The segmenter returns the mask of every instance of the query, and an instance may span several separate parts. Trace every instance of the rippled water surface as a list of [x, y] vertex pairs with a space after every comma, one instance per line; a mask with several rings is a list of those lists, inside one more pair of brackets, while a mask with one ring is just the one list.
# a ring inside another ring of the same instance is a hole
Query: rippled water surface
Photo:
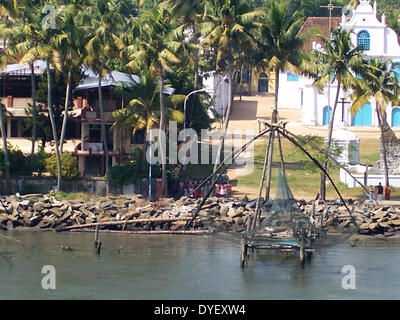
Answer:
[[[101, 255], [97, 257], [93, 245], [94, 234], [21, 231], [1, 232], [1, 234], [22, 241], [23, 244], [0, 237], [0, 299], [153, 299], [157, 300], [184, 299], [225, 299], [230, 300], [265, 299], [400, 299], [400, 246], [381, 241], [370, 243], [366, 246], [360, 243], [354, 248], [345, 242], [318, 250], [314, 255], [311, 262], [301, 268], [296, 257], [259, 253], [253, 256], [244, 271], [239, 267], [240, 249], [236, 242], [226, 237], [165, 235], [159, 236], [100, 234], [103, 245]], [[56, 290], [44, 290], [41, 285], [43, 275], [41, 271], [44, 265], [53, 265], [56, 271]], [[341, 283], [345, 275], [341, 272], [344, 265], [353, 265], [356, 271], [356, 290], [343, 290]], [[72, 252], [62, 250], [61, 246], [68, 246], [72, 248]]]

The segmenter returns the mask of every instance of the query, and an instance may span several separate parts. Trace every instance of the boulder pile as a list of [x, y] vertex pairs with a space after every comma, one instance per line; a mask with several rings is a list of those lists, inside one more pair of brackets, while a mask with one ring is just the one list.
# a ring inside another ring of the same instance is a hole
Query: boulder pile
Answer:
[[[201, 200], [185, 198], [175, 201], [171, 198], [156, 202], [149, 202], [139, 195], [112, 197], [88, 201], [78, 200], [58, 200], [52, 195], [27, 195], [25, 196], [11, 196], [0, 200], [0, 229], [10, 230], [20, 227], [39, 228], [59, 231], [96, 223], [102, 223], [102, 229], [133, 231], [178, 231], [183, 230], [197, 208]], [[317, 227], [320, 227], [331, 233], [344, 232], [358, 232], [362, 234], [382, 234], [388, 236], [393, 235], [400, 231], [400, 206], [376, 206], [372, 204], [349, 201], [348, 206], [351, 211], [351, 216], [344, 205], [339, 202], [309, 201], [299, 200], [297, 204], [300, 212], [313, 221]], [[208, 198], [192, 225], [192, 230], [205, 230], [227, 232], [245, 232], [249, 217], [254, 214], [256, 200], [247, 200], [215, 198]], [[272, 206], [272, 202], [262, 202], [261, 211], [261, 219], [269, 218], [270, 226], [278, 226], [283, 216], [279, 214], [279, 207]], [[354, 222], [358, 224], [356, 228]]]

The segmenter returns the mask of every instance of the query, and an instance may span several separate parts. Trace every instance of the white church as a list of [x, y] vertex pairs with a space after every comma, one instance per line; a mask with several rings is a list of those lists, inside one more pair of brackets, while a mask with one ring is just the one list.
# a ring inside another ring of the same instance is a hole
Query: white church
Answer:
[[[371, 4], [370, 0], [360, 0], [357, 7], [350, 16], [343, 16], [333, 19], [333, 27], [340, 27], [346, 30], [352, 30], [352, 40], [355, 45], [364, 45], [366, 55], [377, 57], [381, 56], [392, 60], [397, 71], [396, 75], [400, 78], [400, 51], [399, 36], [386, 23], [385, 14], [378, 18], [377, 9], [377, 3]], [[288, 72], [282, 72], [280, 75], [279, 108], [302, 109], [302, 122], [307, 125], [321, 126], [329, 124], [333, 106], [335, 102], [335, 95], [337, 88], [337, 83], [332, 83], [326, 87], [324, 94], [319, 94], [317, 89], [313, 85], [313, 80], [307, 77], [298, 75]], [[343, 120], [347, 126], [379, 126], [375, 111], [375, 102], [371, 99], [353, 118], [350, 112], [350, 103], [345, 104], [343, 108], [340, 99], [335, 116], [335, 125]], [[386, 110], [388, 124], [394, 127], [400, 127], [400, 106], [389, 105]], [[328, 18], [310, 17], [306, 22], [310, 26], [318, 24], [325, 27], [325, 34], [329, 34], [327, 30]], [[343, 101], [350, 102], [349, 93], [342, 90], [339, 96]], [[321, 45], [317, 40], [313, 40], [308, 49], [320, 49]]]

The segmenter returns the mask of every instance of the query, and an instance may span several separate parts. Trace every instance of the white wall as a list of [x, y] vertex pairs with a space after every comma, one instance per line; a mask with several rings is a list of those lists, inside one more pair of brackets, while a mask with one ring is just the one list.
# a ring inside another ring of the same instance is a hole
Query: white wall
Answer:
[[[363, 0], [355, 10], [352, 18], [348, 19], [343, 16], [341, 26], [346, 29], [355, 31], [351, 37], [354, 44], [357, 45], [357, 33], [364, 29], [370, 33], [370, 39], [371, 47], [367, 54], [373, 56], [383, 56], [396, 62], [400, 62], [400, 45], [396, 33], [386, 26], [385, 17], [381, 17], [382, 22], [377, 19], [377, 4], [373, 5], [367, 0]], [[300, 76], [298, 82], [291, 82], [287, 81], [287, 72], [281, 72], [280, 77], [279, 108], [294, 108], [302, 110], [302, 122], [307, 125], [323, 125], [323, 108], [329, 105], [333, 108], [336, 94], [337, 84], [331, 84], [330, 103], [328, 101], [328, 90], [326, 87], [324, 93], [320, 95], [312, 84], [313, 80]], [[352, 118], [349, 108], [350, 104], [345, 105], [345, 113], [344, 120], [350, 127]], [[342, 119], [342, 105], [339, 103], [336, 110], [335, 117], [335, 124], [338, 124]], [[372, 126], [378, 126], [375, 110], [375, 102], [371, 100], [372, 112]], [[391, 125], [391, 119], [392, 107], [390, 104], [387, 108], [388, 123]], [[350, 101], [349, 92], [345, 92], [341, 91], [338, 98], [347, 97], [346, 101]], [[303, 105], [301, 105], [301, 92], [303, 89]], [[317, 42], [314, 47], [317, 48]]]
[[224, 81], [226, 77], [215, 72], [211, 72], [206, 75], [203, 75], [203, 85], [206, 89], [206, 92], [210, 95], [214, 102], [214, 107], [219, 115], [223, 116], [226, 110], [229, 98], [229, 84]]

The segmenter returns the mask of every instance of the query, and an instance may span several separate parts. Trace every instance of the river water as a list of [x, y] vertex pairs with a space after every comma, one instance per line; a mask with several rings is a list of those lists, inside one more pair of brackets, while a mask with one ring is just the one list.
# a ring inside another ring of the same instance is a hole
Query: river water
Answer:
[[[164, 235], [160, 236], [100, 234], [100, 240], [104, 243], [100, 257], [94, 251], [93, 234], [22, 231], [1, 232], [1, 234], [22, 241], [23, 244], [0, 237], [0, 299], [140, 299], [163, 300], [219, 300], [332, 299], [400, 299], [400, 245], [390, 245], [385, 241], [368, 242], [368, 246], [360, 242], [355, 248], [345, 242], [319, 249], [303, 269], [299, 264], [297, 257], [261, 253], [253, 255], [244, 271], [240, 267], [240, 247], [228, 237], [206, 236]], [[54, 266], [56, 273], [56, 290], [46, 290], [42, 289], [42, 278], [47, 275], [41, 273], [43, 265]], [[341, 269], [347, 265], [354, 266], [356, 273], [355, 290], [343, 290], [341, 280], [346, 276]], [[60, 246], [69, 246], [74, 251], [65, 251]]]

